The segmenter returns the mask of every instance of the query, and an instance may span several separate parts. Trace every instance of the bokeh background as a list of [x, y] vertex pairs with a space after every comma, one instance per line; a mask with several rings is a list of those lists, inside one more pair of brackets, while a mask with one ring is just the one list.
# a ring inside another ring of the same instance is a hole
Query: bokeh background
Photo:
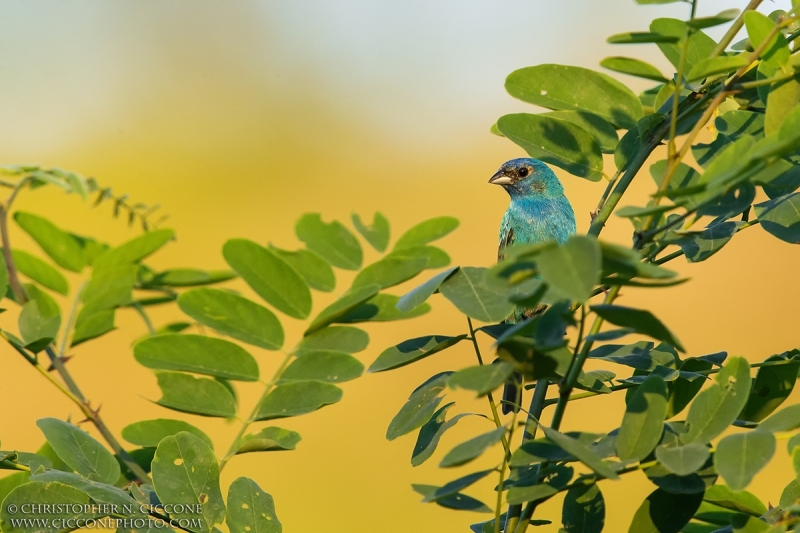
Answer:
[[[604, 43], [608, 34], [643, 29], [657, 16], [688, 17], [689, 5], [638, 6], [631, 0], [518, 0], [408, 0], [401, 2], [295, 0], [214, 2], [134, 0], [108, 2], [64, 0], [4, 0], [0, 5], [0, 163], [32, 163], [75, 170], [139, 201], [161, 204], [179, 238], [150, 261], [157, 268], [188, 266], [224, 268], [220, 249], [226, 238], [241, 237], [294, 247], [293, 221], [308, 210], [345, 221], [353, 211], [369, 217], [378, 209], [390, 218], [395, 236], [422, 218], [447, 214], [460, 218], [461, 228], [441, 243], [456, 264], [489, 265], [495, 260], [498, 224], [508, 200], [502, 190], [485, 183], [502, 161], [522, 155], [521, 149], [487, 131], [499, 115], [533, 109], [509, 97], [503, 89], [504, 76], [519, 67], [552, 62], [594, 67], [607, 55], [637, 55], [672, 73], [654, 45], [617, 49]], [[352, 532], [461, 531], [485, 517], [421, 504], [410, 483], [441, 484], [471, 470], [442, 471], [435, 467], [441, 454], [464, 437], [486, 429], [485, 421], [466, 419], [445, 437], [433, 461], [414, 469], [409, 462], [414, 436], [387, 443], [384, 430], [411, 390], [435, 371], [473, 364], [473, 353], [465, 344], [415, 365], [346, 383], [344, 401], [317, 413], [280, 423], [304, 435], [297, 452], [239, 456], [223, 472], [223, 490], [239, 475], [250, 475], [274, 496], [286, 532]], [[699, 265], [673, 264], [691, 283], [658, 291], [625, 290], [621, 304], [649, 306], [677, 333], [693, 356], [723, 350], [755, 361], [800, 345], [797, 325], [800, 285], [794, 280], [800, 249], [778, 241], [756, 227], [740, 234], [714, 258]], [[172, 413], [151, 403], [159, 396], [152, 373], [134, 363], [130, 345], [146, 329], [135, 316], [119, 313], [119, 331], [72, 350], [71, 370], [116, 432], [132, 421], [160, 417], [184, 418], [208, 431], [222, 453], [237, 429], [235, 424]], [[8, 347], [0, 346], [0, 436], [4, 449], [35, 450], [43, 441], [34, 420], [47, 416], [80, 418], [73, 406], [49, 386]], [[41, 213], [68, 229], [118, 244], [138, 234], [103, 206], [93, 210], [75, 197], [45, 190], [23, 195], [17, 208]], [[434, 311], [425, 317], [392, 325], [367, 326], [373, 342], [360, 356], [367, 365], [386, 347], [413, 335], [462, 333], [466, 322], [441, 299], [433, 299]], [[602, 485], [607, 501], [607, 531], [622, 531], [652, 485], [638, 472]], [[608, 397], [592, 402], [577, 402], [568, 410], [565, 429], [610, 431], [622, 420], [622, 397]], [[752, 490], [773, 504], [792, 475], [784, 445], [780, 445], [774, 462], [756, 477]], [[577, 214], [579, 230], [583, 232], [605, 183], [591, 183], [559, 172]], [[625, 245], [631, 241], [629, 222], [614, 217], [602, 237]], [[700, 0], [700, 16], [747, 4], [743, 1]], [[652, 185], [644, 176], [622, 204], [639, 206]], [[537, 513], [556, 522], [539, 530], [555, 532], [560, 518], [559, 501], [550, 501]], [[279, 361], [275, 352], [259, 352], [262, 374], [269, 377]], [[486, 408], [466, 394], [451, 393], [462, 410]], [[256, 387], [241, 386], [241, 402], [248, 410], [256, 398]], [[35, 246], [14, 227], [13, 242], [34, 252]], [[469, 491], [487, 501], [494, 479]], [[153, 316], [159, 324], [177, 318], [175, 311], [160, 311]], [[301, 333], [301, 323], [287, 319], [290, 340]], [[789, 7], [787, 0], [765, 3], [763, 11]], [[16, 312], [3, 316], [3, 327], [14, 328]], [[629, 78], [623, 80], [638, 92], [648, 84]], [[317, 311], [331, 299], [326, 294], [315, 303]], [[350, 278], [342, 274], [338, 285], [345, 288]], [[497, 457], [479, 462], [490, 467]]]

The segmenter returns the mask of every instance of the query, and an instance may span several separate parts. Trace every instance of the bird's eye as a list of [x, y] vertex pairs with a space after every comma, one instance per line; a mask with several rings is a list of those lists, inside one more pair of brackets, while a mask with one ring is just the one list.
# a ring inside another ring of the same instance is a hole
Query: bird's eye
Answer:
[[529, 174], [529, 169], [526, 167], [522, 167], [518, 172], [519, 176], [524, 178], [525, 177]]

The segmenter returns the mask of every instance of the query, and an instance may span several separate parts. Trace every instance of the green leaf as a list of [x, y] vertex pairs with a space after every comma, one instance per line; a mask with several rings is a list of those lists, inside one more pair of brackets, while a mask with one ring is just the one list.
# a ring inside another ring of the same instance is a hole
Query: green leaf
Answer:
[[771, 85], [769, 88], [769, 94], [765, 118], [765, 126], [764, 130], [767, 135], [778, 133], [790, 114], [800, 103], [800, 82], [795, 76], [795, 78]]
[[800, 427], [800, 403], [786, 407], [778, 412], [773, 414], [758, 425], [759, 429], [771, 432], [789, 431]]
[[157, 273], [147, 285], [174, 287], [189, 287], [219, 283], [235, 278], [237, 274], [228, 270], [220, 270], [208, 271], [191, 268], [176, 268], [167, 270]]
[[707, 461], [710, 455], [710, 450], [706, 445], [699, 443], [691, 443], [681, 446], [670, 446], [660, 445], [655, 448], [655, 456], [667, 470], [679, 476], [686, 476], [694, 473], [701, 469]]
[[600, 66], [616, 72], [627, 74], [633, 76], [652, 80], [664, 83], [668, 81], [660, 71], [652, 65], [639, 59], [616, 56], [604, 58], [600, 63]]
[[488, 278], [488, 269], [475, 267], [462, 267], [441, 283], [439, 288], [441, 293], [457, 307], [460, 311], [469, 316], [485, 322], [497, 322], [505, 319], [514, 311], [514, 305], [509, 301], [507, 293], [496, 282], [492, 283]]
[[53, 418], [44, 418], [37, 421], [37, 425], [44, 434], [48, 442], [62, 460], [78, 473], [92, 480], [110, 484], [116, 483], [120, 475], [120, 467], [113, 455], [96, 440], [81, 429], [69, 423]]
[[735, 492], [724, 485], [717, 484], [706, 489], [704, 496], [704, 500], [724, 508], [738, 512], [749, 514], [753, 516], [759, 517], [768, 511], [767, 507], [754, 495], [746, 491], [739, 491]]
[[618, 135], [614, 126], [600, 116], [588, 112], [569, 110], [564, 110], [560, 111], [551, 111], [543, 115], [563, 120], [573, 123], [592, 135], [598, 143], [603, 153], [613, 153], [619, 141]]
[[129, 264], [123, 264], [112, 267], [107, 267], [99, 270], [95, 269], [89, 282], [81, 295], [83, 306], [81, 313], [88, 314], [128, 304], [132, 301], [132, 289], [136, 281], [137, 266]]
[[98, 337], [106, 333], [115, 329], [114, 319], [115, 317], [115, 310], [106, 310], [79, 314], [75, 326], [70, 345], [73, 347], [81, 343]]
[[432, 295], [439, 290], [441, 284], [451, 276], [455, 272], [460, 269], [458, 267], [453, 267], [441, 272], [403, 296], [398, 301], [397, 307], [400, 311], [407, 312], [421, 305]]
[[703, 492], [688, 494], [673, 494], [661, 489], [657, 489], [647, 497], [640, 507], [636, 511], [629, 529], [629, 533], [679, 533], [688, 523], [702, 503], [703, 497]]
[[320, 214], [310, 213], [302, 216], [298, 221], [295, 228], [296, 233], [299, 239], [304, 242], [309, 249], [317, 253], [334, 266], [350, 270], [358, 270], [361, 266], [363, 258], [363, 253], [359, 242], [346, 227], [337, 221], [326, 223], [322, 221]]
[[583, 236], [571, 236], [565, 244], [546, 249], [537, 256], [536, 261], [539, 272], [542, 277], [553, 289], [570, 298], [579, 302], [584, 302], [590, 297], [595, 286], [599, 283], [601, 264], [601, 250], [595, 238]]
[[273, 497], [264, 491], [251, 479], [244, 477], [240, 477], [231, 484], [228, 494], [226, 520], [230, 533], [282, 533], [282, 526], [276, 514]]
[[173, 372], [156, 372], [159, 387], [162, 393], [162, 397], [157, 403], [162, 406], [179, 411], [214, 417], [232, 418], [236, 413], [236, 400], [232, 392], [219, 381], [208, 378], [200, 378], [185, 374]]
[[571, 122], [543, 115], [519, 113], [502, 116], [498, 119], [497, 126], [504, 136], [525, 150], [530, 156], [555, 165], [576, 176], [597, 182], [602, 178], [603, 165], [601, 148], [597, 140], [587, 131]]
[[734, 141], [743, 135], [747, 135], [755, 137], [763, 137], [764, 133], [765, 114], [744, 110], [731, 110], [717, 117], [715, 121], [715, 126], [719, 134], [727, 137], [730, 141]]
[[178, 299], [178, 305], [182, 311], [199, 322], [221, 333], [250, 344], [270, 350], [280, 349], [284, 341], [284, 332], [278, 319], [270, 310], [246, 298], [221, 290], [209, 288], [196, 288], [182, 293]]
[[[800, 368], [800, 361], [795, 360], [786, 364], [775, 366], [767, 366], [759, 368], [752, 386], [747, 403], [738, 418], [746, 421], [759, 422], [769, 415], [788, 398], [794, 387]], [[783, 356], [778, 355], [767, 358], [765, 362], [778, 361], [786, 361]]]
[[175, 238], [175, 232], [171, 229], [159, 229], [144, 234], [128, 241], [116, 247], [108, 249], [95, 259], [92, 266], [94, 270], [112, 268], [117, 266], [131, 264], [142, 260], [149, 256]]
[[19, 330], [27, 348], [34, 352], [38, 352], [44, 349], [56, 338], [61, 322], [60, 309], [55, 301], [45, 292], [33, 285], [27, 285], [26, 290], [29, 299], [23, 306], [18, 319]]
[[157, 447], [160, 441], [164, 438], [168, 436], [174, 435], [181, 431], [189, 432], [203, 440], [209, 447], [213, 449], [213, 442], [203, 431], [188, 423], [180, 420], [166, 419], [162, 419], [145, 420], [133, 423], [123, 428], [121, 434], [124, 439], [132, 444], [144, 447]]
[[23, 230], [30, 235], [33, 239], [54, 262], [63, 268], [75, 272], [79, 272], [84, 268], [83, 251], [77, 240], [47, 220], [34, 214], [17, 211], [14, 215], [14, 219]]
[[735, 9], [728, 9], [721, 12], [714, 16], [700, 17], [694, 18], [686, 22], [686, 25], [695, 29], [702, 29], [727, 23], [737, 18], [740, 10], [733, 8]]
[[353, 310], [372, 298], [380, 291], [380, 285], [370, 285], [356, 288], [352, 288], [337, 300], [321, 311], [306, 330], [305, 335], [307, 336], [331, 324], [340, 320]]
[[614, 215], [624, 218], [630, 218], [643, 217], [649, 215], [655, 215], [664, 213], [676, 209], [677, 206], [671, 205], [651, 205], [646, 207], [628, 206], [616, 210]]
[[420, 259], [427, 259], [426, 269], [437, 269], [450, 265], [450, 256], [445, 252], [439, 248], [432, 246], [413, 246], [415, 247], [402, 248], [398, 250], [394, 250], [385, 258], [399, 258], [407, 260]]
[[749, 64], [748, 52], [732, 56], [722, 56], [705, 59], [694, 65], [687, 75], [687, 80], [691, 82], [719, 75], [732, 73]]
[[298, 346], [297, 353], [299, 355], [306, 351], [321, 350], [333, 350], [342, 351], [348, 353], [355, 353], [363, 350], [369, 345], [369, 335], [364, 331], [355, 327], [347, 326], [329, 326], [313, 333], [303, 338]]
[[378, 285], [383, 289], [397, 285], [414, 277], [427, 268], [428, 259], [424, 257], [413, 258], [393, 257], [390, 255], [366, 267], [358, 273], [353, 282], [353, 288], [357, 287], [373, 285]]
[[598, 485], [594, 484], [576, 484], [568, 490], [563, 503], [562, 518], [564, 529], [567, 533], [599, 533], [603, 530], [605, 518], [605, 505], [603, 496]]
[[[744, 15], [744, 21], [747, 31], [749, 39], [754, 49], [761, 47], [762, 43], [772, 34], [775, 24], [770, 18], [763, 14], [753, 10], [748, 10]], [[787, 40], [779, 30], [769, 40], [763, 52], [760, 56], [766, 64], [774, 68], [779, 69], [785, 66], [789, 61], [790, 57], [790, 53]]]
[[783, 509], [791, 506], [800, 500], [800, 479], [793, 479], [784, 489], [780, 497], [779, 504]]
[[505, 427], [500, 427], [471, 439], [458, 445], [445, 455], [440, 464], [442, 468], [459, 466], [467, 463], [473, 460], [482, 454], [488, 448], [499, 443], [504, 436], [507, 430]]
[[169, 516], [176, 520], [198, 518], [197, 514], [180, 510], [201, 508], [205, 531], [211, 531], [215, 524], [221, 523], [225, 514], [225, 507], [219, 484], [219, 466], [213, 452], [203, 440], [189, 432], [180, 432], [175, 435], [166, 437], [160, 442], [152, 462], [153, 485], [161, 503], [174, 506]]
[[675, 244], [679, 245], [689, 263], [704, 261], [718, 252], [722, 247], [726, 245], [737, 231], [739, 223], [731, 221], [714, 223], [701, 231], [696, 231], [676, 232], [677, 238], [666, 240], [671, 244]]
[[409, 319], [428, 313], [431, 308], [429, 304], [423, 304], [407, 312], [403, 312], [396, 307], [399, 300], [398, 296], [386, 294], [378, 294], [349, 311], [346, 315], [336, 321], [346, 323], [354, 323], [370, 321], [389, 321]]
[[21, 250], [13, 250], [12, 253], [15, 266], [19, 272], [40, 284], [61, 294], [67, 295], [69, 291], [69, 286], [65, 277], [57, 270], [44, 261], [33, 255]]
[[727, 436], [718, 443], [715, 453], [715, 466], [720, 475], [724, 478], [729, 488], [735, 491], [744, 489], [751, 481], [754, 475], [762, 469], [767, 464], [774, 454], [776, 443], [772, 433], [761, 430], [755, 430]]
[[[678, 43], [681, 37], [669, 35], [663, 35], [658, 33], [648, 32], [628, 32], [624, 33], [615, 34], [607, 38], [608, 44], [630, 44], [653, 43]], [[667, 0], [670, 2], [679, 0]]]
[[[695, 65], [708, 58], [716, 46], [715, 41], [701, 31], [693, 31], [686, 44], [661, 42], [656, 44], [673, 66], [677, 69], [681, 61], [682, 47], [686, 45], [686, 52], [684, 72], [690, 72]], [[651, 32], [667, 36], [678, 37], [682, 43], [688, 30], [685, 22], [676, 19], [665, 18], [656, 18], [650, 25]]]
[[390, 237], [390, 225], [387, 218], [379, 212], [376, 212], [371, 225], [366, 225], [358, 214], [354, 213], [350, 216], [355, 228], [367, 241], [374, 248], [379, 252], [384, 252], [387, 248]]
[[364, 365], [352, 356], [344, 352], [332, 351], [315, 351], [306, 353], [295, 359], [283, 372], [279, 382], [314, 380], [335, 383], [349, 381], [361, 376], [364, 370]]
[[448, 382], [448, 386], [453, 389], [462, 388], [468, 390], [475, 391], [478, 396], [483, 396], [494, 390], [508, 381], [514, 369], [514, 365], [504, 361], [500, 361], [494, 364], [472, 366], [460, 370], [451, 376]]
[[270, 245], [270, 250], [281, 258], [294, 268], [306, 282], [313, 289], [325, 292], [329, 292], [333, 291], [336, 285], [336, 281], [334, 272], [330, 264], [320, 255], [310, 250], [302, 249], [295, 251], [286, 251]]
[[607, 321], [618, 326], [631, 328], [640, 333], [651, 337], [657, 340], [665, 342], [675, 347], [681, 351], [685, 351], [682, 345], [666, 327], [653, 315], [649, 311], [630, 308], [616, 305], [601, 304], [599, 305], [591, 306], [591, 310]]
[[[442, 498], [435, 501], [435, 503], [443, 507], [454, 510], [463, 510], [486, 513], [491, 513], [492, 509], [476, 499], [461, 493], [458, 493], [451, 496]], [[441, 487], [430, 485], [412, 484], [412, 489], [426, 497], [436, 492]]]
[[166, 334], [143, 339], [134, 345], [134, 357], [143, 366], [158, 370], [174, 370], [198, 373], [226, 379], [246, 381], [257, 381], [259, 376], [258, 366], [254, 358], [240, 346], [225, 340], [201, 335], [179, 334]]
[[431, 493], [427, 494], [423, 500], [423, 503], [432, 502], [458, 494], [462, 490], [467, 488], [496, 470], [490, 469], [466, 475], [460, 478], [450, 482], [439, 488]]
[[456, 229], [460, 223], [458, 219], [448, 216], [441, 216], [426, 220], [414, 226], [401, 235], [394, 247], [394, 250], [422, 246], [434, 241], [442, 238]]
[[420, 337], [404, 341], [383, 351], [369, 368], [368, 373], [379, 372], [399, 368], [427, 357], [452, 346], [467, 338], [466, 333], [453, 337], [434, 335]]
[[280, 418], [297, 416], [313, 412], [327, 405], [333, 404], [341, 400], [343, 393], [341, 389], [333, 384], [320, 381], [299, 381], [279, 385], [270, 392], [262, 403], [255, 420], [268, 420]]
[[[56, 482], [35, 481], [23, 484], [12, 489], [4, 500], [4, 504], [0, 512], [0, 526], [5, 533], [57, 533], [64, 530], [61, 526], [63, 520], [82, 518], [89, 518], [93, 515], [86, 516], [82, 511], [90, 505], [89, 496], [84, 492], [76, 488]], [[49, 508], [58, 509], [59, 513], [52, 513], [38, 512], [26, 515], [27, 521], [17, 521], [20, 517], [18, 513], [23, 506], [27, 506], [31, 509], [42, 510]]]
[[387, 430], [386, 439], [391, 441], [420, 427], [432, 417], [442, 399], [439, 395], [445, 390], [451, 372], [443, 372], [432, 377], [413, 391], [409, 398], [391, 422]]
[[418, 466], [430, 458], [435, 451], [442, 435], [449, 429], [455, 425], [460, 419], [470, 415], [470, 413], [462, 413], [455, 416], [449, 420], [445, 419], [447, 411], [455, 404], [450, 403], [438, 409], [424, 425], [420, 429], [418, 436], [412, 455], [411, 462], [412, 466]]
[[716, 376], [714, 384], [700, 393], [691, 404], [686, 421], [689, 428], [687, 433], [681, 436], [681, 440], [685, 443], [697, 442], [702, 443], [707, 443], [724, 431], [735, 420], [747, 401], [751, 383], [749, 363], [743, 357], [732, 357]]
[[619, 82], [604, 74], [580, 67], [550, 64], [545, 64], [513, 71], [506, 80], [506, 90], [514, 97], [529, 103], [551, 109], [564, 110], [578, 110], [593, 113], [622, 128], [632, 128], [643, 115], [641, 103], [632, 91]]
[[641, 460], [651, 453], [661, 439], [667, 410], [668, 393], [666, 383], [660, 376], [650, 375], [639, 387], [627, 403], [626, 410], [621, 427], [616, 439], [616, 449], [618, 457], [623, 461], [632, 460]]
[[254, 242], [244, 239], [230, 239], [223, 245], [223, 255], [226, 261], [259, 296], [279, 310], [292, 317], [302, 319], [308, 317], [311, 309], [311, 297], [309, 289], [305, 281], [292, 266], [276, 254]]
[[766, 231], [779, 239], [792, 244], [800, 244], [800, 193], [793, 193], [766, 201], [753, 206], [758, 217], [761, 225]]
[[596, 473], [601, 476], [608, 479], [618, 479], [618, 476], [610, 464], [605, 462], [588, 446], [577, 439], [561, 433], [554, 429], [543, 426], [541, 426], [547, 438], [560, 448], [577, 459], [590, 468]]
[[[117, 513], [127, 517], [134, 516], [144, 518], [144, 514], [130, 494], [117, 487], [87, 479], [75, 473], [55, 470], [47, 470], [30, 476], [31, 481], [44, 482], [50, 483], [55, 482], [71, 486], [88, 494], [95, 503], [106, 504], [112, 509], [116, 507]], [[108, 511], [103, 512], [102, 508], [98, 508], [97, 514], [108, 514]]]
[[294, 450], [301, 439], [300, 434], [294, 431], [288, 430], [281, 428], [272, 426], [263, 429], [257, 433], [243, 436], [238, 442], [236, 454], [269, 451]]

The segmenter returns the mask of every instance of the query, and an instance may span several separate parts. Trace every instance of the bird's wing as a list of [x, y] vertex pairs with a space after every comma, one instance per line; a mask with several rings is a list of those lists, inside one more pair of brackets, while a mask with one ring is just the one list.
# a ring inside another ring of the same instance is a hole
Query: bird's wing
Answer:
[[498, 249], [498, 261], [500, 261], [505, 257], [503, 252], [505, 248], [514, 244], [515, 238], [515, 233], [513, 229], [510, 224], [504, 222], [501, 232], [501, 236]]

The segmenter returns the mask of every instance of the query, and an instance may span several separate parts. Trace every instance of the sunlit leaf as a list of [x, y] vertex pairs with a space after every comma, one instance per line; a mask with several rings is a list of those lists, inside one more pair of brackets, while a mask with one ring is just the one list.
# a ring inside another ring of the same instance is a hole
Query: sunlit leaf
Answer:
[[420, 427], [428, 421], [434, 413], [442, 399], [440, 395], [446, 388], [448, 379], [452, 372], [446, 372], [433, 376], [412, 392], [407, 401], [392, 420], [387, 430], [386, 438], [391, 441]]
[[596, 239], [584, 236], [572, 236], [565, 244], [546, 249], [538, 255], [536, 261], [539, 272], [545, 282], [560, 293], [579, 302], [583, 302], [590, 297], [595, 286], [600, 281], [601, 257], [601, 251]]
[[579, 460], [599, 475], [609, 479], [618, 479], [618, 476], [611, 466], [600, 458], [591, 448], [580, 441], [551, 428], [541, 426], [547, 438], [563, 450]]
[[414, 277], [427, 268], [428, 260], [424, 257], [413, 258], [393, 257], [390, 255], [366, 267], [358, 273], [353, 282], [353, 287], [373, 285], [378, 285], [383, 289], [397, 285]]
[[460, 388], [477, 392], [477, 396], [483, 396], [494, 390], [508, 381], [514, 369], [514, 365], [504, 361], [500, 361], [495, 364], [471, 366], [461, 369], [451, 376], [448, 382], [449, 386], [454, 389]]
[[[682, 55], [682, 46], [686, 46], [684, 72], [689, 72], [696, 64], [709, 57], [716, 45], [715, 41], [701, 31], [693, 31], [686, 44], [663, 42], [657, 43], [658, 47], [675, 68], [679, 68]], [[666, 36], [678, 37], [682, 42], [687, 34], [686, 23], [680, 20], [668, 18], [657, 18], [651, 22], [650, 27], [651, 32]]]
[[282, 526], [276, 514], [273, 497], [261, 489], [255, 481], [245, 477], [240, 477], [231, 484], [228, 494], [226, 520], [230, 533], [282, 533]]
[[448, 216], [441, 216], [426, 220], [414, 226], [401, 235], [394, 247], [394, 250], [422, 246], [434, 241], [442, 238], [456, 229], [460, 223], [456, 218]]
[[622, 327], [628, 327], [657, 340], [665, 342], [677, 348], [682, 351], [685, 351], [682, 345], [674, 335], [653, 315], [649, 311], [636, 309], [616, 305], [600, 304], [591, 307], [592, 310], [604, 319], [613, 324]]
[[751, 381], [748, 362], [743, 357], [732, 357], [716, 376], [714, 384], [700, 393], [691, 404], [686, 421], [689, 428], [687, 433], [681, 436], [681, 440], [685, 443], [697, 442], [705, 444], [721, 433], [735, 420], [747, 401]]
[[221, 333], [250, 344], [271, 350], [277, 350], [283, 345], [284, 335], [282, 327], [276, 316], [268, 309], [250, 300], [227, 291], [209, 288], [196, 288], [182, 293], [178, 299], [178, 305], [182, 311], [199, 322]]
[[254, 358], [245, 350], [238, 345], [225, 340], [201, 335], [175, 334], [166, 334], [143, 339], [134, 345], [134, 357], [141, 364], [149, 368], [159, 370], [177, 370], [204, 374], [226, 379], [246, 381], [256, 381], [259, 376], [258, 366]]
[[20, 333], [28, 349], [34, 352], [38, 352], [46, 348], [56, 338], [61, 322], [61, 313], [57, 303], [46, 293], [34, 285], [28, 285], [25, 289], [29, 299], [24, 305], [18, 317], [18, 322]]
[[451, 276], [455, 272], [460, 268], [458, 267], [453, 267], [441, 272], [400, 298], [397, 304], [398, 309], [402, 311], [407, 312], [417, 307], [423, 303], [440, 288], [441, 284]]
[[111, 309], [87, 313], [81, 312], [77, 317], [70, 345], [75, 346], [81, 343], [98, 337], [114, 329], [115, 310]]
[[621, 427], [616, 439], [616, 446], [617, 454], [622, 461], [631, 460], [641, 460], [651, 453], [661, 439], [667, 410], [668, 393], [666, 384], [662, 378], [656, 375], [651, 375], [640, 385], [627, 403], [626, 410]]
[[[486, 513], [491, 513], [492, 509], [478, 500], [462, 493], [458, 493], [450, 496], [438, 499], [434, 502], [443, 507], [454, 510], [461, 510]], [[412, 489], [425, 497], [427, 497], [441, 488], [433, 485], [412, 484]]]
[[447, 412], [455, 403], [450, 403], [438, 409], [424, 425], [420, 429], [417, 440], [412, 453], [411, 462], [412, 466], [418, 466], [430, 458], [435, 451], [442, 435], [449, 429], [455, 425], [460, 419], [470, 415], [470, 413], [463, 413], [456, 415], [449, 420], [445, 420]]
[[37, 425], [44, 434], [48, 442], [62, 460], [78, 473], [92, 480], [110, 484], [116, 483], [120, 475], [120, 467], [113, 455], [100, 443], [80, 428], [66, 422], [53, 418], [44, 418], [37, 421]]
[[664, 76], [657, 68], [650, 64], [641, 60], [633, 58], [615, 56], [603, 59], [600, 63], [601, 66], [610, 70], [641, 78], [648, 79], [664, 83], [668, 81]]
[[166, 437], [159, 443], [152, 464], [153, 485], [161, 503], [171, 505], [170, 517], [177, 520], [197, 518], [199, 513], [191, 512], [201, 507], [204, 527], [204, 531], [211, 531], [215, 524], [221, 523], [225, 514], [225, 507], [219, 484], [219, 466], [213, 452], [203, 440], [189, 432], [180, 432], [175, 435]]
[[304, 337], [298, 345], [297, 353], [300, 354], [305, 351], [320, 350], [333, 350], [342, 351], [348, 353], [355, 353], [363, 350], [369, 345], [369, 335], [364, 331], [358, 328], [349, 326], [328, 326]]
[[[629, 44], [652, 43], [657, 43], [661, 42], [666, 43], [676, 43], [680, 41], [680, 36], [664, 35], [658, 33], [648, 32], [627, 32], [613, 35], [607, 38], [607, 42], [610, 44]], [[666, 0], [669, 2], [676, 2], [682, 0]]]
[[[768, 416], [789, 397], [795, 385], [800, 367], [800, 361], [795, 360], [786, 364], [774, 366], [767, 366], [759, 368], [753, 383], [747, 403], [738, 418], [746, 421], [759, 422]], [[778, 355], [767, 358], [764, 362], [775, 362], [786, 361], [784, 357]]]
[[613, 153], [615, 148], [619, 141], [615, 126], [600, 116], [588, 112], [571, 110], [563, 110], [559, 111], [553, 111], [543, 114], [546, 116], [568, 121], [580, 127], [593, 136], [600, 146], [602, 153]]
[[243, 436], [238, 442], [236, 454], [270, 451], [294, 450], [301, 439], [300, 434], [294, 431], [288, 430], [282, 428], [271, 426], [263, 429], [256, 433]]
[[117, 266], [131, 264], [142, 260], [149, 256], [175, 238], [175, 234], [174, 230], [168, 229], [159, 229], [144, 234], [128, 241], [116, 247], [111, 248], [105, 251], [95, 259], [92, 266], [95, 270], [102, 269], [113, 268]]
[[708, 447], [700, 443], [691, 443], [681, 446], [673, 446], [669, 447], [664, 445], [657, 446], [655, 450], [655, 456], [669, 471], [680, 476], [686, 476], [700, 470], [706, 463], [710, 455], [710, 451]]
[[156, 402], [161, 406], [176, 410], [205, 416], [231, 418], [236, 415], [236, 399], [232, 392], [224, 385], [215, 379], [194, 377], [190, 375], [174, 372], [156, 372], [157, 381], [163, 397]]
[[776, 444], [774, 435], [768, 431], [758, 430], [729, 435], [721, 440], [717, 445], [715, 453], [715, 466], [720, 475], [724, 478], [728, 487], [735, 491], [744, 489], [751, 481], [754, 475], [762, 469], [767, 464], [774, 454]]
[[356, 237], [343, 225], [337, 221], [327, 223], [323, 222], [320, 215], [316, 213], [310, 213], [302, 216], [298, 221], [295, 228], [296, 233], [299, 239], [304, 242], [309, 249], [317, 253], [334, 266], [350, 270], [358, 270], [361, 266], [363, 255], [362, 249]]
[[521, 147], [532, 157], [560, 167], [574, 175], [594, 181], [601, 180], [603, 167], [601, 148], [597, 140], [582, 128], [571, 122], [543, 115], [520, 113], [501, 116], [496, 125], [504, 136]]
[[13, 250], [12, 253], [16, 269], [21, 273], [40, 284], [59, 293], [66, 295], [69, 291], [69, 286], [65, 277], [56, 269], [44, 261], [33, 255], [21, 250]]
[[162, 419], [145, 420], [133, 423], [122, 429], [121, 435], [127, 441], [133, 444], [144, 447], [157, 447], [160, 441], [164, 438], [168, 436], [174, 435], [181, 431], [186, 431], [202, 439], [209, 447], [213, 449], [213, 442], [204, 432], [192, 425], [184, 421], [160, 418]]
[[423, 500], [423, 503], [435, 501], [452, 496], [467, 488], [496, 470], [490, 469], [469, 474], [448, 483], [429, 494], [427, 494]]
[[304, 334], [307, 336], [331, 324], [340, 320], [353, 310], [372, 298], [380, 291], [380, 285], [370, 285], [350, 289], [337, 300], [321, 311], [314, 319]]
[[42, 249], [54, 262], [63, 268], [75, 272], [79, 272], [84, 268], [83, 252], [78, 241], [46, 219], [33, 214], [18, 211], [14, 215], [14, 219], [17, 223]]
[[[90, 498], [85, 492], [62, 483], [37, 481], [20, 485], [11, 490], [4, 500], [4, 504], [0, 510], [0, 526], [4, 532], [13, 533], [57, 533], [63, 530], [61, 521], [92, 518], [94, 516], [85, 512], [90, 504]], [[15, 513], [26, 504], [30, 509], [38, 511], [26, 514], [30, 521], [18, 521], [19, 516]], [[58, 512], [42, 512], [47, 508], [58, 509]]]
[[442, 282], [439, 288], [442, 294], [456, 306], [461, 312], [484, 322], [497, 322], [505, 319], [513, 312], [514, 306], [508, 299], [508, 295], [503, 289], [487, 279], [488, 270], [484, 268], [470, 267], [463, 267]]
[[287, 417], [297, 416], [313, 412], [323, 407], [340, 401], [343, 395], [342, 389], [332, 384], [320, 381], [298, 381], [279, 385], [270, 392], [261, 404], [255, 420], [268, 420]]
[[308, 284], [312, 288], [321, 291], [328, 292], [333, 291], [336, 285], [335, 274], [329, 262], [315, 252], [306, 249], [302, 249], [294, 251], [286, 251], [270, 245], [270, 250], [275, 253], [293, 267]]
[[643, 114], [641, 103], [632, 91], [619, 82], [608, 76], [585, 68], [551, 64], [544, 64], [513, 71], [506, 80], [506, 89], [513, 96], [527, 102], [551, 109], [564, 110], [580, 110], [590, 112], [600, 116], [619, 127], [632, 128]]
[[364, 365], [352, 356], [344, 352], [328, 351], [316, 351], [305, 353], [294, 360], [284, 371], [279, 382], [315, 380], [334, 383], [349, 381], [360, 376], [364, 370]]
[[351, 215], [351, 219], [357, 231], [379, 252], [384, 252], [387, 248], [390, 236], [390, 227], [388, 219], [380, 212], [376, 212], [373, 218], [372, 224], [366, 225], [358, 214], [354, 213]]
[[800, 193], [793, 193], [754, 205], [755, 212], [759, 219], [761, 225], [767, 232], [784, 241], [793, 244], [800, 244]]
[[743, 54], [731, 56], [721, 56], [702, 60], [693, 66], [686, 76], [688, 81], [696, 81], [704, 78], [717, 76], [718, 75], [731, 73], [749, 64], [748, 53]]
[[175, 287], [190, 287], [220, 283], [235, 278], [236, 274], [229, 270], [217, 270], [211, 271], [189, 268], [175, 268], [160, 272], [154, 276], [152, 280], [148, 282], [149, 285]]
[[790, 57], [790, 53], [787, 40], [780, 31], [774, 33], [775, 23], [765, 15], [754, 10], [748, 10], [744, 15], [744, 21], [747, 31], [749, 39], [754, 48], [760, 48], [762, 44], [769, 37], [768, 43], [760, 56], [763, 61], [774, 68], [781, 68], [788, 63]]
[[254, 242], [244, 239], [232, 239], [227, 241], [223, 247], [223, 255], [228, 263], [259, 296], [279, 310], [294, 318], [306, 319], [311, 309], [311, 295], [307, 284], [294, 268], [276, 254]]
[[784, 408], [776, 413], [773, 414], [760, 423], [758, 427], [763, 430], [772, 432], [789, 431], [800, 427], [800, 404], [796, 404]]

